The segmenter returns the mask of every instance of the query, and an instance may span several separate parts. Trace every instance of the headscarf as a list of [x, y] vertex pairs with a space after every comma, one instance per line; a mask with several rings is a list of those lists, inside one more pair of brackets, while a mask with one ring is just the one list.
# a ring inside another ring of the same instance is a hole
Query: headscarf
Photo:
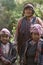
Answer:
[[32, 33], [39, 33], [40, 36], [43, 32], [42, 33], [42, 28], [40, 24], [35, 24], [31, 26], [30, 31]]
[[5, 34], [7, 34], [10, 38], [11, 34], [10, 31], [6, 28], [4, 28], [0, 31], [0, 35]]

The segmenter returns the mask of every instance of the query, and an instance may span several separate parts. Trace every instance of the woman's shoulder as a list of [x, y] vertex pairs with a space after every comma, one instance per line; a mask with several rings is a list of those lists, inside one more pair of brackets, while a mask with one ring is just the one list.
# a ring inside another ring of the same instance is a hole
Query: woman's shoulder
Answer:
[[24, 17], [22, 17], [18, 19], [18, 22], [22, 20]]
[[41, 18], [37, 17], [36, 18], [36, 22], [42, 26], [43, 28], [43, 20]]

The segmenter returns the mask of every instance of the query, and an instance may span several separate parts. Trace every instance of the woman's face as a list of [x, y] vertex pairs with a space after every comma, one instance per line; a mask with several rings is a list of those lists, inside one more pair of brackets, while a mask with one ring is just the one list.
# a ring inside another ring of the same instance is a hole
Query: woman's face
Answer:
[[38, 41], [40, 38], [40, 37], [39, 33], [32, 33], [32, 38], [34, 41]]
[[9, 36], [5, 34], [2, 34], [1, 36], [1, 40], [3, 44], [6, 44], [9, 40]]
[[24, 16], [25, 16], [29, 17], [32, 16], [32, 10], [30, 8], [26, 8], [24, 12]]

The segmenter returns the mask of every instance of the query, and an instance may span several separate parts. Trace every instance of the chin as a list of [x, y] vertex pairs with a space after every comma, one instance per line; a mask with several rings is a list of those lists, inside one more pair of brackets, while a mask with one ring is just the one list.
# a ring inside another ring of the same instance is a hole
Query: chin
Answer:
[[36, 39], [37, 42], [39, 39]]
[[6, 41], [4, 42], [3, 43], [3, 44], [7, 44], [7, 41]]

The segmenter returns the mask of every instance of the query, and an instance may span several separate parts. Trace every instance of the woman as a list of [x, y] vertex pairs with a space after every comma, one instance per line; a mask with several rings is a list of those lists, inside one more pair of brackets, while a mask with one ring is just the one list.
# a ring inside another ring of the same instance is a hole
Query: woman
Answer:
[[21, 54], [23, 54], [22, 50], [21, 49], [25, 50], [24, 49], [23, 47], [22, 47], [27, 40], [31, 38], [30, 31], [30, 29], [31, 25], [36, 24], [36, 23], [41, 25], [43, 28], [43, 23], [41, 19], [38, 17], [34, 16], [34, 12], [35, 14], [34, 10], [34, 6], [32, 4], [28, 3], [26, 4], [25, 5], [23, 11], [24, 16], [21, 18], [20, 19], [18, 22], [18, 24], [15, 36], [15, 40], [17, 43], [17, 48], [19, 56], [21, 56]]

